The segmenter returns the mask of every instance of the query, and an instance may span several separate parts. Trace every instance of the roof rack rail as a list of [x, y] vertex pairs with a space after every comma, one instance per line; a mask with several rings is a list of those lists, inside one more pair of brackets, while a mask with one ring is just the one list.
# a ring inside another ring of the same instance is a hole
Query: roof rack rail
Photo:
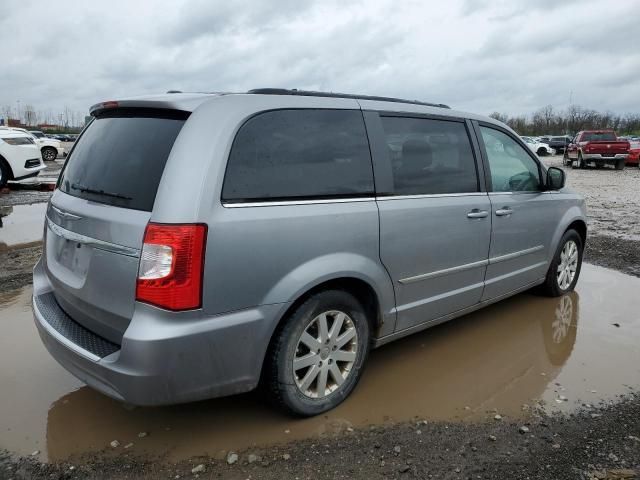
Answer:
[[413, 104], [434, 107], [450, 109], [449, 105], [425, 102], [414, 100], [409, 100], [392, 97], [375, 96], [340, 93], [301, 90], [295, 89], [273, 88], [259, 88], [255, 89], [251, 89], [246, 93], [250, 94], [285, 95], [312, 96], [321, 97], [344, 98], [391, 102]]

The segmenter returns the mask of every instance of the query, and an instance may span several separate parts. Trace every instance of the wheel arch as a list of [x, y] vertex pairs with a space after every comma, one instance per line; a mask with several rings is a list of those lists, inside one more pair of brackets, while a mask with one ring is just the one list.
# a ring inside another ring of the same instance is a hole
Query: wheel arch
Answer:
[[582, 219], [576, 219], [568, 225], [563, 234], [567, 231], [571, 229], [577, 231], [580, 236], [582, 241], [583, 249], [586, 244], [587, 234], [587, 227], [586, 222]]
[[11, 166], [7, 160], [1, 155], [0, 156], [0, 164], [1, 164], [5, 167], [5, 171], [9, 172], [8, 173], [8, 180], [12, 180], [15, 178], [12, 167]]
[[[366, 312], [372, 334], [370, 341], [375, 338], [385, 322], [384, 308], [381, 304], [381, 300], [379, 294], [370, 282], [358, 276], [338, 276], [323, 280], [309, 287], [301, 293], [280, 312], [272, 330], [260, 364], [260, 376], [261, 380], [265, 369], [265, 363], [270, 354], [275, 339], [283, 327], [286, 320], [295, 310], [311, 296], [319, 292], [329, 290], [341, 290], [349, 292], [361, 303]], [[392, 329], [396, 325], [391, 325]]]
[[549, 251], [549, 257], [548, 262], [552, 261], [562, 237], [568, 230], [573, 229], [577, 231], [581, 238], [584, 248], [586, 244], [587, 234], [587, 227], [586, 220], [582, 214], [578, 206], [575, 206], [567, 211], [561, 222], [560, 221], [554, 234], [550, 250]]

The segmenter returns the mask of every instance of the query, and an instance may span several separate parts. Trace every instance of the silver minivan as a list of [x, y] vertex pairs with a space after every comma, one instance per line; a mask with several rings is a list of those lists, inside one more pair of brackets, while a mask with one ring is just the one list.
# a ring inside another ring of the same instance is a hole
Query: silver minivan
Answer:
[[261, 386], [272, 402], [299, 416], [315, 415], [335, 407], [351, 393], [361, 376], [370, 349], [459, 316], [533, 287], [552, 297], [571, 291], [578, 280], [586, 237], [585, 200], [565, 188], [565, 173], [558, 168], [546, 168], [509, 127], [490, 118], [455, 111], [444, 105], [389, 98], [261, 88], [242, 94], [189, 94], [177, 93], [105, 102], [91, 107], [92, 119], [70, 152], [47, 210], [43, 256], [35, 267], [33, 307], [38, 331], [51, 355], [75, 376], [106, 395], [137, 405], [171, 404], [245, 392]]

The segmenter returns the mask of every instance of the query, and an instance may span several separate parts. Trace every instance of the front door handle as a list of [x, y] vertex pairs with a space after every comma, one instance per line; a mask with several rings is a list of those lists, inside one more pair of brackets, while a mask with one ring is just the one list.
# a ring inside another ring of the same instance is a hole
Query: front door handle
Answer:
[[499, 209], [495, 211], [496, 216], [508, 216], [512, 214], [513, 212], [512, 208], [506, 207], [501, 208], [503, 209]]
[[471, 219], [480, 218], [485, 218], [489, 215], [487, 211], [481, 211], [477, 209], [473, 209], [473, 210], [468, 213], [467, 212], [467, 217]]

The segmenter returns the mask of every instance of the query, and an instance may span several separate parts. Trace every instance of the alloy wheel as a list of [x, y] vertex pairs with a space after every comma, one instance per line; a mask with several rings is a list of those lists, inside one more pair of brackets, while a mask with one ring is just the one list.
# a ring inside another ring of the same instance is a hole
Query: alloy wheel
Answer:
[[579, 257], [577, 244], [572, 240], [570, 240], [565, 243], [561, 252], [560, 263], [557, 268], [557, 279], [558, 285], [561, 290], [567, 290], [575, 278]]
[[293, 360], [293, 372], [295, 382], [300, 392], [309, 398], [323, 398], [334, 392], [344, 383], [351, 373], [357, 356], [358, 336], [354, 322], [346, 313], [335, 310], [330, 310], [315, 317], [307, 326], [299, 338]]
[[53, 161], [55, 160], [57, 155], [53, 149], [45, 149], [42, 154], [45, 161]]

